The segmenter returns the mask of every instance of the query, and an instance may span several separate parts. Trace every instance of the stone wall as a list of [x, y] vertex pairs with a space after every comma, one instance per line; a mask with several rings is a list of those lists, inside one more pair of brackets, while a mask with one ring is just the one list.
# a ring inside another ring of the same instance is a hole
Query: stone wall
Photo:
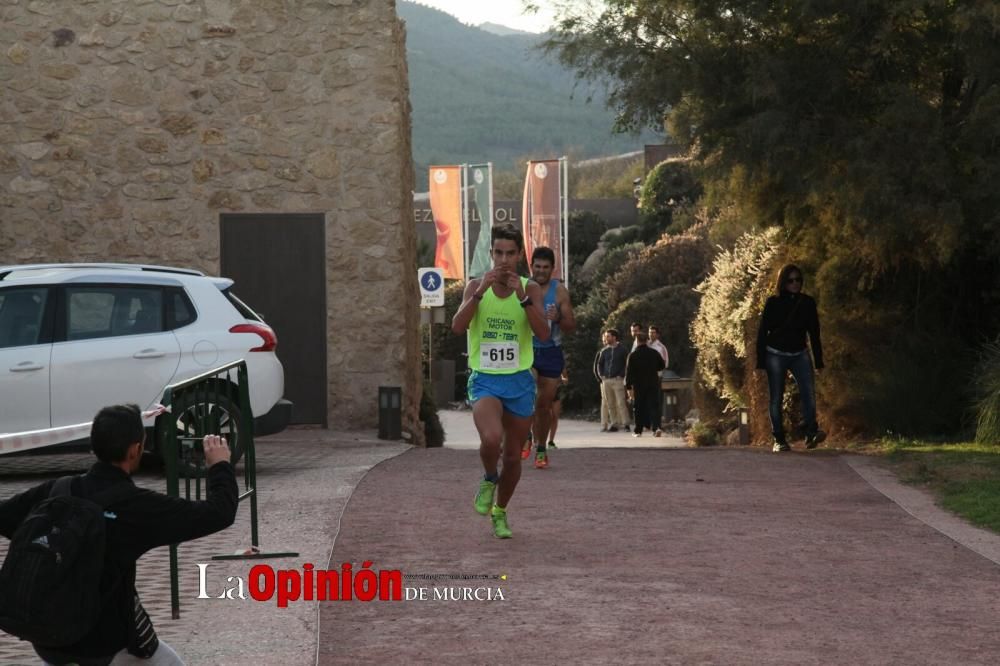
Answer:
[[417, 435], [420, 380], [415, 244], [411, 199], [410, 117], [403, 28], [391, 0], [0, 0], [0, 263], [87, 260], [145, 262], [195, 267], [213, 274], [219, 271], [219, 214], [223, 212], [324, 212], [327, 218], [329, 406], [330, 427], [375, 427], [377, 385], [404, 386], [404, 427]]

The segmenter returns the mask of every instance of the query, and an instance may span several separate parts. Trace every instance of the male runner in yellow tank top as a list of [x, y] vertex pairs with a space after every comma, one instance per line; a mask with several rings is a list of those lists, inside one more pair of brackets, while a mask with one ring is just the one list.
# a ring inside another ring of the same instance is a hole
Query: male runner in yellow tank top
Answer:
[[[519, 230], [509, 224], [494, 226], [491, 235], [491, 254], [494, 267], [480, 278], [472, 280], [466, 285], [462, 304], [453, 319], [452, 328], [457, 335], [468, 332], [470, 377], [468, 384], [468, 397], [473, 406], [473, 418], [481, 439], [480, 455], [485, 472], [473, 505], [479, 514], [491, 514], [494, 535], [500, 539], [513, 536], [508, 525], [506, 509], [521, 475], [520, 449], [529, 432], [535, 399], [535, 381], [530, 370], [533, 362], [533, 335], [541, 340], [549, 339], [550, 327], [541, 310], [542, 294], [538, 284], [518, 275], [517, 268], [523, 256], [523, 239]], [[502, 474], [498, 474], [498, 462], [504, 441]]]

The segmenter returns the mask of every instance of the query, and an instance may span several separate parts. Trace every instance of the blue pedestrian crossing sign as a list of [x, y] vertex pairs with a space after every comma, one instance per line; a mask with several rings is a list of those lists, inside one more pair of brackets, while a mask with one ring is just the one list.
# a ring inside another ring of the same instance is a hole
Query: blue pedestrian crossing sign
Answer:
[[418, 280], [420, 285], [421, 297], [421, 307], [439, 307], [444, 306], [444, 282], [442, 269], [438, 268], [418, 268]]

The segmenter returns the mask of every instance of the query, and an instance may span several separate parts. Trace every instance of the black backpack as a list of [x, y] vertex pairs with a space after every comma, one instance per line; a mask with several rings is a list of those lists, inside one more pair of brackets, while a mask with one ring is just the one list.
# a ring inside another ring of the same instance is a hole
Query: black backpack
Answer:
[[82, 639], [96, 625], [101, 613], [102, 601], [99, 586], [105, 562], [105, 507], [136, 492], [133, 484], [118, 484], [89, 498], [72, 495], [73, 476], [61, 477], [55, 484], [49, 496], [33, 508], [14, 533], [6, 558], [0, 571], [0, 629], [33, 644], [50, 647], [70, 646]]

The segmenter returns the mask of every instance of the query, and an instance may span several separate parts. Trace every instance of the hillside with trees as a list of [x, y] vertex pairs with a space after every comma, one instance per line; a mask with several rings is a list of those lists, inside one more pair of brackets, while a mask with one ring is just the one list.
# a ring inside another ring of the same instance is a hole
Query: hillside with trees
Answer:
[[413, 153], [418, 191], [425, 189], [427, 165], [493, 161], [498, 169], [512, 169], [525, 158], [541, 158], [572, 154], [580, 158], [623, 153], [640, 149], [643, 142], [655, 143], [661, 141], [649, 130], [639, 136], [613, 133], [614, 113], [606, 105], [603, 82], [577, 84], [574, 73], [536, 48], [542, 37], [518, 32], [503, 35], [463, 24], [447, 13], [410, 2], [399, 2], [398, 14], [406, 21], [408, 62], [413, 131]]

